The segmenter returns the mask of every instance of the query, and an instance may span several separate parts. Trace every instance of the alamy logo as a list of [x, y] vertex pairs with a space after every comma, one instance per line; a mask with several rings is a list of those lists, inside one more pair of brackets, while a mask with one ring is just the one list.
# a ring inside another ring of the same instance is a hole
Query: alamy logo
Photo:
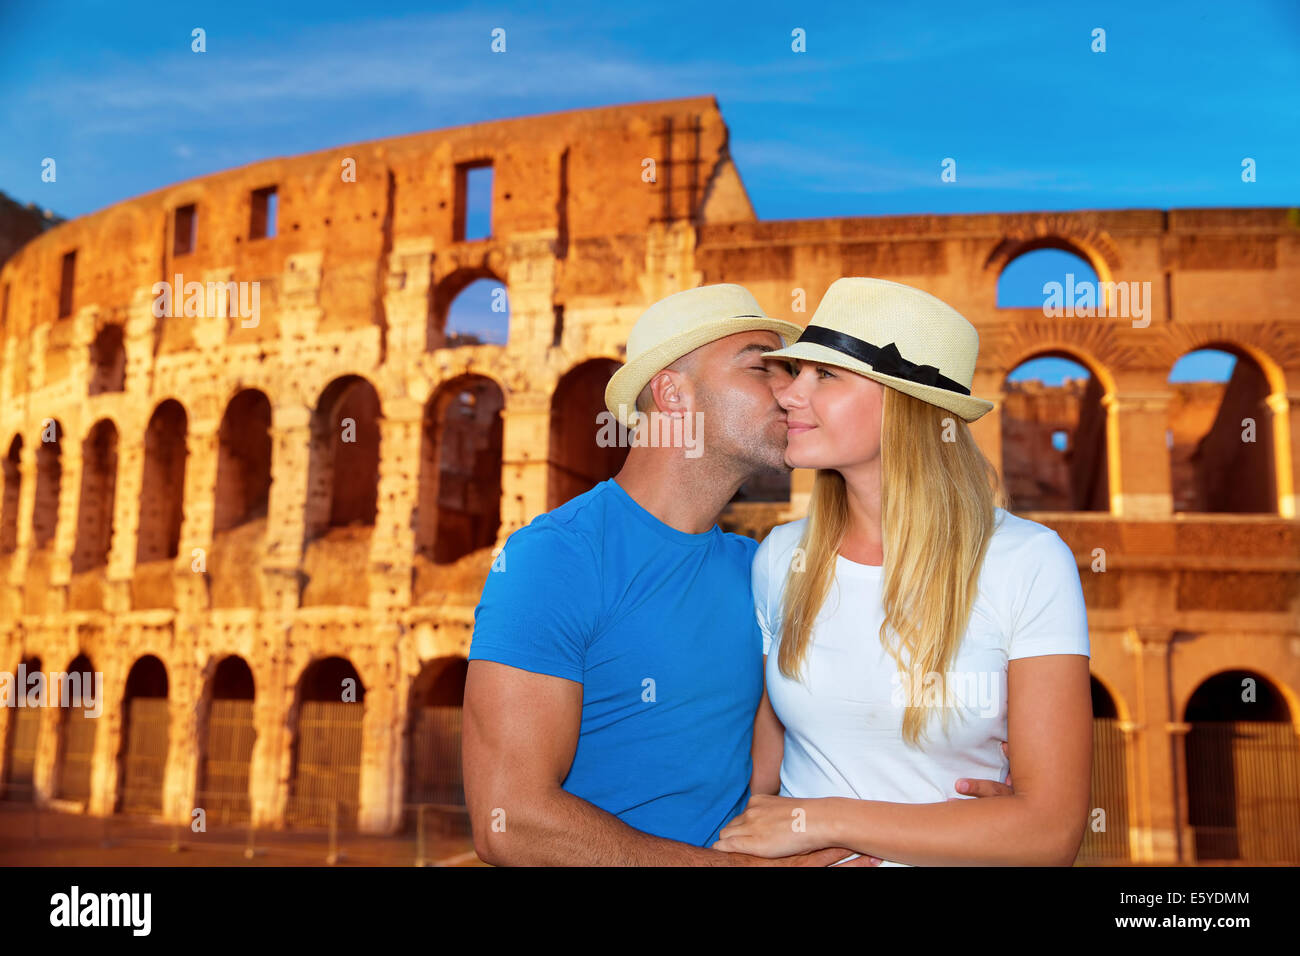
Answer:
[[0, 706], [17, 707], [37, 707], [58, 706], [70, 708], [83, 708], [85, 717], [97, 718], [102, 712], [103, 672], [50, 672], [49, 678], [39, 670], [28, 673], [24, 662], [19, 667], [17, 675], [6, 671], [0, 671]]
[[51, 898], [50, 925], [57, 927], [132, 927], [134, 936], [148, 936], [151, 930], [151, 894], [147, 892], [123, 893], [93, 893], [81, 894], [77, 885], [73, 885], [69, 893], [56, 893]]
[[1066, 273], [1065, 284], [1056, 281], [1045, 283], [1042, 290], [1045, 297], [1043, 309], [1045, 316], [1050, 318], [1097, 317], [1113, 316], [1133, 319], [1132, 327], [1145, 329], [1150, 323], [1151, 282], [1147, 281], [1093, 282], [1085, 279], [1076, 284], [1073, 273]]
[[260, 323], [260, 282], [210, 281], [205, 284], [195, 281], [185, 282], [182, 274], [175, 274], [174, 283], [163, 281], [155, 282], [150, 292], [155, 296], [152, 309], [155, 318], [183, 316], [188, 317], [241, 317], [241, 327], [254, 328]]

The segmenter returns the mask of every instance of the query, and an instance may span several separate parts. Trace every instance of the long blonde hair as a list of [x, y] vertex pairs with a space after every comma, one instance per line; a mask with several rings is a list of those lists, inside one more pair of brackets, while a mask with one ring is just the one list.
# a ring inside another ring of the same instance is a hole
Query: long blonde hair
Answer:
[[[967, 423], [953, 413], [885, 386], [881, 433], [883, 572], [882, 602], [885, 614], [878, 637], [908, 683], [902, 734], [907, 744], [918, 748], [929, 707], [917, 705], [918, 690], [932, 677], [944, 690], [943, 725], [946, 734], [952, 702], [947, 675], [969, 621], [982, 563], [994, 528], [994, 508], [1006, 504], [997, 473], [975, 443]], [[849, 516], [845, 480], [837, 470], [817, 470], [805, 530], [785, 583], [778, 662], [783, 675], [794, 678], [801, 674], [812, 639], [813, 624], [828, 595]]]

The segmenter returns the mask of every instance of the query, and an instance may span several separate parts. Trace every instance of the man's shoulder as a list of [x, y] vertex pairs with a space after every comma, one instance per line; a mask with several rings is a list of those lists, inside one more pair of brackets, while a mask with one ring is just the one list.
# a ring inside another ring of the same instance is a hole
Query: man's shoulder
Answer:
[[604, 492], [600, 484], [596, 487], [573, 498], [556, 508], [538, 515], [509, 535], [503, 547], [508, 559], [510, 552], [543, 555], [549, 552], [561, 557], [595, 560], [605, 521]]

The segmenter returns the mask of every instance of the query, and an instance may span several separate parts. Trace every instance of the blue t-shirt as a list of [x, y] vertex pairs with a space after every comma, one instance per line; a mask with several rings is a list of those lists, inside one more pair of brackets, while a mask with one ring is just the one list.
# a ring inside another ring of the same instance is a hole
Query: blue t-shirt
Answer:
[[750, 572], [756, 541], [718, 529], [691, 535], [668, 526], [639, 506], [612, 477], [511, 534], [487, 579], [476, 614], [470, 660], [488, 660], [584, 684], [580, 736], [564, 789], [646, 833], [706, 847], [748, 802], [753, 723], [762, 692], [762, 640], [751, 599]]

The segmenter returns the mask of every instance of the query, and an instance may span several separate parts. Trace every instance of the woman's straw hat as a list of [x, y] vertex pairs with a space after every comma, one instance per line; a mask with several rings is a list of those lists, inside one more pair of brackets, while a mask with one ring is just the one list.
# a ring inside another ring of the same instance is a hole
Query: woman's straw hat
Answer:
[[970, 423], [994, 408], [992, 402], [972, 396], [970, 390], [980, 341], [975, 327], [952, 307], [930, 294], [915, 288], [883, 279], [851, 277], [833, 281], [797, 342], [785, 348], [765, 353], [764, 358], [790, 358], [847, 369], [954, 413]]
[[780, 336], [783, 344], [793, 342], [802, 331], [799, 325], [766, 315], [750, 292], [740, 285], [716, 284], [685, 290], [665, 297], [648, 308], [636, 321], [627, 340], [627, 362], [611, 377], [605, 392], [606, 408], [626, 426], [635, 427], [636, 397], [655, 374], [693, 350], [721, 338], [746, 331], [772, 331]]

